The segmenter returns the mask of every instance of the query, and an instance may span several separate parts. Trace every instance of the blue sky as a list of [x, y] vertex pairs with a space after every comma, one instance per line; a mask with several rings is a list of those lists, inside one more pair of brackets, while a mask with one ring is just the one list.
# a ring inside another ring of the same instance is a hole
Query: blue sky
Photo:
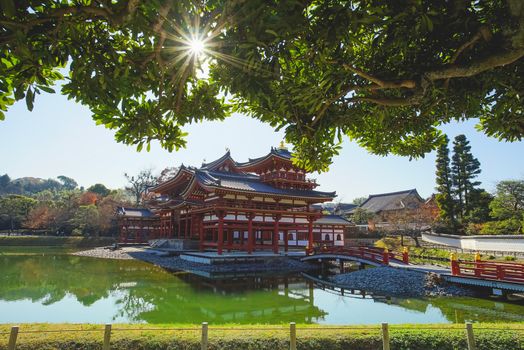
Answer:
[[[228, 147], [236, 161], [243, 161], [266, 154], [271, 146], [277, 146], [283, 137], [283, 133], [275, 132], [270, 126], [244, 116], [236, 115], [223, 122], [209, 122], [191, 125], [185, 129], [189, 132], [187, 148], [176, 152], [170, 153], [153, 144], [150, 152], [136, 152], [135, 147], [117, 143], [113, 137], [113, 131], [95, 125], [88, 109], [58, 94], [38, 95], [33, 112], [27, 111], [24, 101], [17, 102], [6, 114], [6, 120], [0, 123], [0, 174], [7, 173], [13, 178], [28, 176], [48, 178], [64, 175], [74, 178], [81, 185], [86, 187], [96, 183], [103, 183], [112, 188], [123, 187], [126, 182], [123, 173], [134, 174], [145, 168], [151, 168], [158, 173], [167, 166], [188, 165], [200, 165], [204, 159], [210, 161], [220, 157]], [[349, 201], [356, 197], [385, 192], [416, 188], [423, 197], [429, 196], [434, 190], [435, 153], [428, 154], [424, 159], [410, 161], [406, 158], [393, 156], [383, 157], [371, 155], [345, 138], [342, 153], [335, 158], [329, 172], [321, 174], [311, 174], [322, 185], [317, 189], [329, 191], [337, 190], [338, 200]], [[443, 129], [451, 139], [463, 132], [471, 142], [473, 153], [483, 165], [480, 180], [484, 189], [493, 190], [497, 181], [505, 179], [524, 178], [524, 142], [506, 143], [485, 136], [474, 129], [474, 121], [446, 125]]]

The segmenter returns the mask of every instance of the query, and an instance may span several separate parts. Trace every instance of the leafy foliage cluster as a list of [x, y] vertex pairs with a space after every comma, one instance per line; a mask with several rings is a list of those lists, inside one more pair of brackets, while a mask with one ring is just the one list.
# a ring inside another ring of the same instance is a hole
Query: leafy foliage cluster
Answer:
[[481, 233], [486, 234], [524, 234], [524, 180], [506, 180], [497, 184], [495, 197], [490, 204], [490, 215], [494, 220], [485, 224], [481, 229]]
[[27, 229], [44, 231], [58, 235], [83, 235], [88, 236], [109, 235], [115, 232], [114, 214], [116, 206], [128, 203], [128, 198], [126, 193], [122, 191], [111, 191], [102, 184], [95, 184], [86, 190], [82, 188], [78, 189], [76, 181], [65, 176], [59, 176], [58, 181], [52, 179], [44, 180], [36, 178], [22, 178], [11, 181], [6, 173], [0, 179], [0, 229], [5, 229], [11, 231], [22, 228]]
[[146, 200], [148, 188], [167, 178], [177, 171], [176, 168], [166, 168], [158, 176], [154, 175], [150, 169], [143, 170], [136, 175], [125, 175], [130, 185], [123, 190], [112, 190], [99, 183], [92, 185], [86, 189], [80, 188], [75, 180], [64, 176], [59, 176], [57, 181], [52, 179], [46, 180], [35, 178], [22, 178], [11, 181], [7, 174], [0, 176], [0, 229], [12, 230], [22, 228], [34, 230], [41, 230], [60, 235], [83, 235], [87, 236], [110, 235], [116, 232], [115, 211], [117, 206], [126, 206], [141, 205]]
[[0, 195], [5, 194], [10, 194], [29, 195], [48, 190], [52, 191], [65, 190], [71, 190], [79, 187], [75, 180], [63, 175], [57, 177], [57, 180], [53, 179], [43, 179], [31, 177], [25, 177], [12, 180], [8, 174], [0, 175]]
[[507, 180], [499, 182], [493, 195], [479, 188], [480, 183], [474, 179], [481, 173], [479, 161], [472, 156], [470, 145], [464, 135], [458, 135], [454, 141], [453, 156], [450, 166], [448, 139], [438, 148], [436, 164], [436, 174], [437, 192], [436, 199], [439, 209], [439, 215], [440, 223], [437, 230], [448, 230], [454, 233], [461, 232], [476, 234], [519, 234], [524, 233], [524, 180]]
[[[57, 82], [65, 80], [60, 92], [89, 107], [96, 122], [114, 130], [118, 141], [147, 149], [154, 139], [169, 151], [185, 146], [184, 125], [205, 120], [221, 120], [237, 110], [285, 131], [287, 141], [294, 145], [297, 162], [309, 170], [326, 170], [334, 155], [339, 152], [341, 139], [345, 134], [371, 152], [383, 155], [391, 153], [413, 157], [422, 156], [441, 143], [443, 136], [437, 127], [453, 120], [479, 118], [479, 129], [502, 140], [520, 140], [524, 134], [522, 94], [524, 87], [524, 9], [520, 0], [460, 1], [361, 1], [171, 0], [140, 1], [72, 0], [3, 0], [0, 5], [0, 120], [15, 101], [24, 99], [30, 111], [38, 93], [52, 93]], [[197, 37], [205, 42], [205, 57], [191, 53], [189, 41]], [[204, 66], [209, 66], [209, 75], [198, 72]]]

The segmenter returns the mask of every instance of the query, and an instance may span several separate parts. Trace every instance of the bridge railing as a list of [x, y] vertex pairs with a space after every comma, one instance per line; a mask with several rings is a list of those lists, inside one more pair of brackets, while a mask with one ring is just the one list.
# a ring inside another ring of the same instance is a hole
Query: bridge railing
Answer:
[[320, 248], [315, 250], [312, 254], [319, 253], [326, 253], [346, 255], [363, 259], [363, 260], [367, 260], [381, 264], [388, 265], [391, 259], [402, 261], [405, 263], [409, 263], [409, 256], [406, 250], [404, 253], [389, 252], [388, 250], [380, 248], [360, 246], [358, 247], [352, 247], [324, 246]]
[[491, 280], [504, 281], [518, 283], [524, 283], [524, 264], [515, 263], [475, 261], [463, 261], [451, 260], [451, 274], [455, 276], [470, 277]]

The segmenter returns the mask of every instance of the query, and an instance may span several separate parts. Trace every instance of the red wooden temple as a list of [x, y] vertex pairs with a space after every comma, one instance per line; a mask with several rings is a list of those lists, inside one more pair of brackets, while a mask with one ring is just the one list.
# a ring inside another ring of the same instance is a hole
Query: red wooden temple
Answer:
[[[241, 163], [234, 161], [231, 157], [229, 151], [222, 157], [212, 162], [204, 164], [199, 168], [181, 166], [177, 174], [172, 178], [150, 189], [156, 196], [148, 203], [158, 219], [158, 223], [150, 226], [148, 238], [181, 239], [198, 241], [200, 250], [215, 249], [220, 255], [224, 251], [238, 250], [250, 252], [262, 249], [269, 249], [277, 253], [281, 247], [286, 251], [293, 247], [312, 249], [314, 245], [344, 245], [344, 228], [350, 223], [341, 217], [329, 216], [322, 216], [321, 210], [313, 205], [333, 200], [336, 192], [326, 192], [316, 191], [317, 183], [307, 178], [306, 172], [292, 163], [290, 151], [282, 147], [272, 149], [267, 155]], [[129, 239], [124, 232], [120, 240]]]

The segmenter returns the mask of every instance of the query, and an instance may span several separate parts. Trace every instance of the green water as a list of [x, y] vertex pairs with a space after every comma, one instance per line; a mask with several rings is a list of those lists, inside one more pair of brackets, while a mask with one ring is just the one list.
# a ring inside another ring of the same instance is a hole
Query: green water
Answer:
[[410, 323], [427, 323], [524, 321], [524, 305], [484, 299], [470, 298], [392, 299], [337, 295], [317, 288], [299, 275], [243, 278], [216, 281], [198, 277], [187, 273], [170, 273], [148, 264], [136, 261], [105, 260], [67, 255], [65, 251], [54, 248], [0, 248], [0, 323], [44, 322], [103, 323], [111, 322], [152, 323], [199, 323], [205, 321], [215, 324], [228, 323], [285, 323], [293, 321], [299, 323], [344, 324]]

